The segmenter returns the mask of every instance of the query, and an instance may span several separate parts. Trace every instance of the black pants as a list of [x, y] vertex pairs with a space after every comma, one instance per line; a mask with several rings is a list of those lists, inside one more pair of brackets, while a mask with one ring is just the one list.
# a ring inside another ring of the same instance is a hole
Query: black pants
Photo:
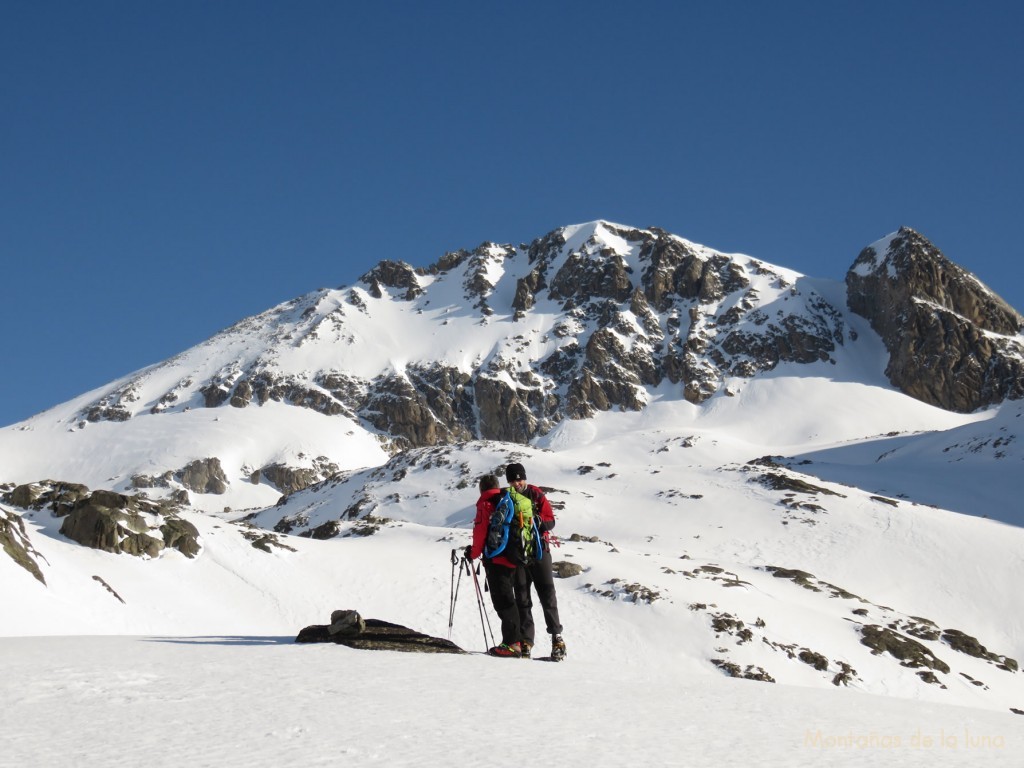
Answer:
[[495, 564], [485, 559], [484, 563], [493, 607], [501, 622], [502, 643], [509, 644], [519, 642], [521, 633], [520, 612], [517, 602], [516, 582], [521, 579], [520, 573], [523, 568], [511, 568]]
[[552, 567], [552, 559], [549, 549], [545, 548], [543, 557], [531, 565], [517, 570], [521, 571], [517, 593], [521, 639], [533, 645], [535, 638], [535, 627], [532, 614], [531, 584], [535, 589], [543, 612], [547, 634], [561, 634], [562, 627], [559, 617]]

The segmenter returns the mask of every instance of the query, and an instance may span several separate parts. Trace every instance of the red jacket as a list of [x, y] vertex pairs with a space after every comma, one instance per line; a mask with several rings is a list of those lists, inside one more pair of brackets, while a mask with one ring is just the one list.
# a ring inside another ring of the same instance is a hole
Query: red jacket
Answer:
[[[471, 559], [481, 558], [486, 541], [489, 525], [490, 517], [503, 491], [502, 489], [491, 489], [483, 492], [477, 502], [473, 533]], [[540, 488], [527, 484], [524, 494], [530, 497], [539, 529], [546, 545], [550, 541], [549, 532], [555, 525], [555, 519], [551, 505]], [[515, 569], [516, 564], [499, 555], [491, 560], [495, 564]]]

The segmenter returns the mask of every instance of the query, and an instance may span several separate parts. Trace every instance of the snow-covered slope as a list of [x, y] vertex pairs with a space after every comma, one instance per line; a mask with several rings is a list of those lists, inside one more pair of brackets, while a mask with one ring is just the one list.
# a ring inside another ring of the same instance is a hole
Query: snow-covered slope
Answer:
[[[804, 687], [850, 690], [996, 710], [1024, 709], [1024, 684], [1016, 662], [1024, 655], [1023, 530], [1018, 515], [1021, 414], [1019, 401], [971, 414], [952, 413], [908, 397], [886, 382], [884, 345], [863, 319], [846, 311], [843, 285], [805, 277], [749, 259], [597, 221], [524, 248], [486, 244], [418, 272], [384, 264], [354, 288], [317, 292], [248, 320], [164, 363], [0, 431], [0, 479], [13, 485], [49, 479], [180, 501], [176, 513], [195, 528], [200, 548], [195, 558], [169, 547], [150, 559], [98, 551], [70, 542], [46, 504], [0, 504], [0, 530], [22, 558], [0, 556], [5, 601], [0, 636], [104, 634], [291, 636], [342, 607], [446, 637], [453, 581], [451, 551], [467, 544], [478, 477], [520, 460], [557, 507], [558, 561], [582, 570], [557, 581], [571, 662], [716, 680], [724, 674]], [[689, 253], [677, 266], [706, 269], [691, 302], [658, 294], [657, 247]], [[530, 440], [493, 439], [482, 390], [506, 392], [510, 427], [529, 426]], [[464, 648], [481, 649], [481, 628], [470, 587], [465, 582], [452, 638]], [[188, 504], [180, 504], [191, 463], [214, 457], [223, 475], [222, 492], [190, 490]], [[686, 350], [679, 365], [709, 374], [695, 393], [669, 374], [672, 349]], [[648, 276], [647, 311], [635, 291], [614, 302], [622, 274]], [[587, 300], [564, 281], [574, 260], [587, 267], [571, 274], [589, 284]], [[528, 302], [519, 288], [533, 275], [546, 283]], [[586, 392], [609, 407], [572, 412]], [[661, 375], [643, 379], [647, 359]], [[280, 483], [296, 481], [283, 500]]]
[[980, 420], [946, 430], [938, 429], [918, 434], [906, 434], [898, 430], [882, 435], [847, 442], [828, 448], [797, 454], [787, 463], [820, 478], [845, 483], [886, 495], [1024, 526], [1024, 509], [1020, 502], [1024, 464], [1024, 408], [1019, 401], [1006, 403], [998, 409], [982, 413]]
[[[772, 450], [812, 441], [803, 424], [785, 419], [790, 399], [814, 402], [813, 385], [780, 377], [752, 386], [710, 415], [679, 401], [654, 406], [641, 414], [604, 414], [585, 422], [567, 422], [536, 448], [484, 441], [409, 450], [378, 467], [342, 474], [249, 516], [246, 524], [281, 531], [265, 551], [252, 546], [251, 529], [195, 512], [182, 513], [199, 528], [204, 551], [193, 560], [169, 551], [152, 561], [97, 552], [63, 540], [48, 510], [22, 512], [46, 585], [8, 559], [0, 559], [0, 574], [13, 597], [0, 634], [111, 633], [287, 635], [343, 606], [444, 637], [450, 596], [450, 551], [468, 544], [476, 477], [520, 460], [557, 506], [562, 544], [555, 559], [581, 566], [584, 572], [558, 582], [564, 620], [574, 659], [631, 661], [639, 655], [707, 676], [725, 670], [794, 685], [845, 686], [864, 691], [1001, 709], [1024, 706], [1024, 685], [1011, 662], [1024, 654], [1021, 600], [1015, 586], [1024, 575], [1024, 530], [800, 475], [763, 458]], [[930, 651], [914, 667], [864, 644], [866, 627], [890, 628]], [[738, 418], [732, 409], [759, 411], [764, 425], [775, 421], [778, 443], [756, 442], [754, 432], [723, 426]], [[480, 626], [464, 619], [453, 637], [468, 648], [479, 648]], [[954, 649], [956, 632], [962, 632], [985, 647], [987, 658]], [[877, 401], [870, 431], [903, 420], [879, 413]], [[326, 541], [295, 535], [316, 530]]]

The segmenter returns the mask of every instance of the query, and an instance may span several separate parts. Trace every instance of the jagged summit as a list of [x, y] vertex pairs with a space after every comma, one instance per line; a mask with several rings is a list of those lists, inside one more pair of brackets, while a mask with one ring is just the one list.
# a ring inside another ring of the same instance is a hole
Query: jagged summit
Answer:
[[917, 299], [931, 302], [961, 315], [979, 327], [1003, 335], [1017, 335], [1024, 326], [1024, 317], [975, 276], [950, 260], [924, 236], [906, 226], [864, 249], [851, 267], [850, 272], [861, 277], [884, 274], [892, 281], [905, 283], [913, 287]]
[[882, 337], [891, 356], [885, 373], [895, 385], [912, 396], [950, 410], [966, 412], [1011, 398], [1024, 398], [1024, 318], [973, 275], [949, 260], [927, 238], [904, 226], [899, 231], [862, 250], [846, 276], [849, 307], [869, 320], [873, 329]]

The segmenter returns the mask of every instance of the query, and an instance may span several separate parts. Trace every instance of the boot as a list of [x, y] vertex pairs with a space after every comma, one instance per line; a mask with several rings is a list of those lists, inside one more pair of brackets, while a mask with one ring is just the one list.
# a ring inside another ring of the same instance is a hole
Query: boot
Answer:
[[553, 660], [560, 661], [564, 659], [567, 655], [565, 643], [560, 634], [554, 634], [552, 637], [552, 646], [551, 657]]
[[488, 650], [488, 654], [494, 656], [506, 658], [521, 658], [522, 654], [521, 647], [519, 642], [509, 644], [503, 643]]

